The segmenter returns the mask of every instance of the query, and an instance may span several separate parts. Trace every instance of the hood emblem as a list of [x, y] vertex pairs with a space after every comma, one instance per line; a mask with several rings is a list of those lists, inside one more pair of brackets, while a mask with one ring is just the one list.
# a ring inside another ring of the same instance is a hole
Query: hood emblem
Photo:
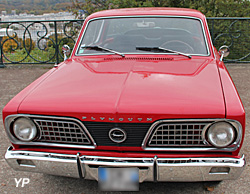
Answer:
[[[143, 118], [145, 119], [141, 118], [118, 118], [118, 120], [122, 122], [122, 121], [126, 121], [133, 122], [131, 121], [137, 122], [135, 121], [144, 122], [146, 121], [149, 122], [151, 121], [152, 123], [153, 119], [151, 118]], [[88, 118], [89, 120], [93, 120], [94, 122], [94, 120], [99, 121], [97, 120], [106, 121], [114, 121], [114, 118], [102, 117], [103, 116], [99, 117], [95, 117], [91, 116], [92, 117], [82, 116], [82, 120], [86, 120]]]
[[109, 132], [109, 136], [110, 140], [116, 143], [121, 143], [125, 141], [127, 137], [126, 132], [123, 130], [119, 128], [112, 128]]

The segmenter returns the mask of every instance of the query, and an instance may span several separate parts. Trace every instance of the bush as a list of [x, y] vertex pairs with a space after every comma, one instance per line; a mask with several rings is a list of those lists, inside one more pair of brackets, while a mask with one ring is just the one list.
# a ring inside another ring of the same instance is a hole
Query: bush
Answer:
[[2, 48], [4, 53], [11, 53], [17, 50], [18, 49], [22, 49], [26, 47], [26, 48], [28, 52], [34, 49], [35, 47], [35, 42], [29, 38], [25, 39], [25, 41], [17, 36], [13, 36], [7, 37], [9, 36], [4, 36], [2, 40]]
[[51, 47], [48, 48], [47, 51], [41, 50], [36, 47], [31, 51], [29, 55], [28, 54], [24, 48], [15, 50], [15, 54], [9, 53], [4, 54], [7, 60], [6, 59], [7, 64], [9, 62], [20, 63], [18, 62], [27, 63], [44, 63], [48, 61], [52, 62], [56, 62], [55, 51], [55, 49]]

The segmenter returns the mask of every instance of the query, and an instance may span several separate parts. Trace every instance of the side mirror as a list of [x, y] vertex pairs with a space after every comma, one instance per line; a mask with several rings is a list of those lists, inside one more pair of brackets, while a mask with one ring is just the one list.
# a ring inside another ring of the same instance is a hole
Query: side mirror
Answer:
[[221, 57], [220, 56], [220, 61], [224, 60], [223, 59], [223, 57], [227, 57], [229, 54], [229, 47], [225, 45], [224, 45], [220, 47], [219, 50], [219, 54]]
[[67, 45], [63, 45], [62, 50], [62, 51], [64, 55], [64, 61], [68, 59], [68, 57], [70, 54], [70, 47]]

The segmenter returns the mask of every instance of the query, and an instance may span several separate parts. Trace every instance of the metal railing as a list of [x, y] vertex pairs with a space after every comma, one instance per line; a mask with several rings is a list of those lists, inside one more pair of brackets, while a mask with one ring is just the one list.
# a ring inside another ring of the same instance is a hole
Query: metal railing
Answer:
[[[60, 48], [65, 44], [68, 44], [72, 49], [84, 20], [45, 20], [43, 21], [22, 21], [0, 22], [0, 63], [0, 67], [10, 64], [57, 64], [63, 61], [63, 55]], [[214, 45], [217, 49], [223, 45], [228, 45], [230, 48], [230, 53], [229, 57], [223, 59], [226, 62], [250, 63], [250, 18], [207, 18], [208, 23], [211, 35]]]
[[0, 22], [0, 48], [1, 52], [0, 59], [0, 66], [4, 67], [5, 65], [12, 64], [57, 64], [63, 61], [63, 55], [61, 51], [61, 47], [65, 44], [69, 45], [73, 48], [79, 32], [84, 20], [45, 20], [43, 21], [22, 21], [4, 22]]
[[213, 43], [218, 50], [220, 46], [225, 45], [229, 46], [230, 50], [230, 53], [228, 57], [223, 59], [225, 61], [223, 62], [234, 63], [250, 63], [250, 18], [228, 18], [222, 17], [224, 18], [207, 18], [208, 23]]

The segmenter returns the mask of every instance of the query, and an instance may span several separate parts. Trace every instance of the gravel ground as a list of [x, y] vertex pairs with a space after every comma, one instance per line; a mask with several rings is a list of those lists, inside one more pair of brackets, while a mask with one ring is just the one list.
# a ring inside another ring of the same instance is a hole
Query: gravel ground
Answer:
[[[5, 152], [10, 143], [4, 131], [3, 124], [0, 120], [0, 193], [78, 193], [105, 193], [98, 190], [98, 184], [96, 181], [92, 181], [46, 175], [36, 173], [20, 172], [12, 170], [7, 164], [4, 159]], [[246, 151], [250, 150], [250, 132], [247, 130], [242, 151], [245, 155], [248, 163], [243, 173], [239, 179], [235, 180], [223, 181], [218, 185], [215, 186], [207, 183], [144, 183], [140, 184], [140, 193], [182, 193], [186, 194], [203, 193], [217, 193], [221, 194], [232, 193], [250, 193], [250, 170], [249, 153]], [[24, 68], [8, 68], [0, 69], [0, 111], [7, 102], [26, 86], [48, 70], [48, 68], [28, 67]], [[247, 115], [247, 129], [249, 129], [250, 123], [250, 86], [249, 82], [250, 78], [250, 65], [228, 65], [228, 69], [234, 81], [243, 102]], [[31, 182], [23, 187], [16, 187], [15, 179], [29, 178]], [[2, 113], [1, 111], [0, 116], [2, 121]], [[113, 192], [117, 194], [121, 192]]]

